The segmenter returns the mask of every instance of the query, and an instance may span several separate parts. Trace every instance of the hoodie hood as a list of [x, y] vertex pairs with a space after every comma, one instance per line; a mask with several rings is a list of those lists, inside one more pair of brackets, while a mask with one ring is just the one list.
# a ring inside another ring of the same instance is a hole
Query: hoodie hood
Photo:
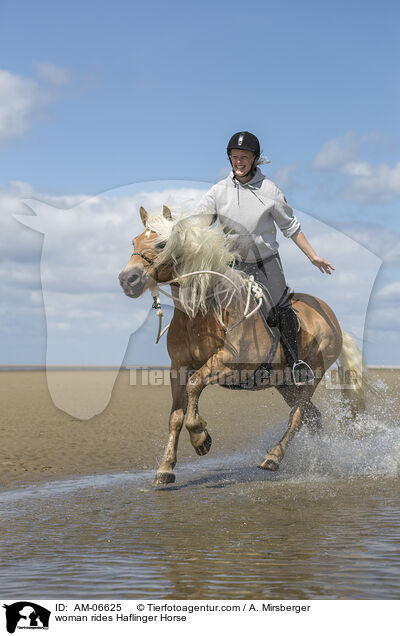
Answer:
[[233, 171], [232, 170], [230, 174], [233, 185], [236, 190], [237, 194], [237, 205], [240, 206], [240, 197], [239, 193], [241, 188], [246, 189], [254, 194], [254, 195], [262, 204], [264, 203], [258, 196], [255, 191], [260, 189], [263, 183], [266, 178], [257, 166], [256, 172], [252, 179], [247, 182], [243, 184], [235, 178]]
[[230, 177], [232, 181], [236, 188], [237, 185], [243, 187], [254, 186], [258, 186], [258, 188], [266, 177], [265, 176], [257, 166], [256, 171], [256, 172], [252, 179], [247, 182], [243, 184], [235, 178], [235, 176], [232, 170], [231, 169], [230, 176]]

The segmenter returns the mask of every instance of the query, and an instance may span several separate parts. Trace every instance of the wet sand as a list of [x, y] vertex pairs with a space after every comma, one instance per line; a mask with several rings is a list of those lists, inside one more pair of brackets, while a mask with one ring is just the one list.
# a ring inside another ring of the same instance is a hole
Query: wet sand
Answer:
[[[132, 472], [157, 468], [167, 438], [168, 418], [171, 402], [169, 386], [142, 386], [140, 372], [136, 372], [136, 385], [132, 386], [131, 371], [125, 370], [119, 373], [109, 405], [104, 412], [86, 421], [79, 420], [54, 407], [48, 391], [45, 372], [41, 371], [4, 371], [0, 373], [0, 390], [2, 409], [0, 423], [0, 489], [5, 490], [16, 486], [92, 474], [119, 472]], [[218, 387], [208, 387], [202, 395], [200, 403], [201, 412], [208, 422], [213, 441], [212, 453], [237, 452], [259, 439], [264, 433], [287, 419], [289, 410], [275, 389], [255, 392], [229, 390]], [[381, 400], [375, 400], [377, 407], [398, 415], [400, 408], [400, 369], [377, 369], [370, 371], [371, 379], [383, 387]], [[60, 370], [59, 375], [61, 383], [82, 382], [97, 383], [100, 392], [106, 370], [67, 371]], [[314, 401], [325, 413], [334, 409], [337, 392], [319, 386]], [[189, 442], [187, 433], [183, 429], [180, 440], [178, 462], [192, 461], [197, 457]], [[254, 465], [261, 459], [266, 449], [260, 446], [254, 457]]]
[[[155, 471], [167, 440], [171, 395], [169, 386], [142, 386], [138, 371], [135, 386], [131, 386], [131, 373], [127, 370], [119, 373], [109, 405], [102, 413], [85, 422], [58, 410], [51, 401], [44, 371], [17, 371], [0, 373], [0, 388], [2, 407], [0, 426], [0, 489], [6, 489], [13, 486], [89, 474], [123, 471], [136, 471], [151, 468]], [[204, 393], [201, 400], [202, 413], [209, 421], [215, 448], [221, 451], [237, 450], [263, 431], [267, 425], [280, 419], [287, 409], [276, 390], [254, 394], [236, 393], [217, 387], [209, 387]], [[108, 371], [58, 371], [61, 384], [75, 383], [78, 375], [83, 384], [97, 382], [101, 391], [102, 380]], [[179, 449], [179, 460], [186, 461], [197, 457], [189, 442], [187, 432], [182, 431]], [[249, 423], [249, 412], [253, 419]]]

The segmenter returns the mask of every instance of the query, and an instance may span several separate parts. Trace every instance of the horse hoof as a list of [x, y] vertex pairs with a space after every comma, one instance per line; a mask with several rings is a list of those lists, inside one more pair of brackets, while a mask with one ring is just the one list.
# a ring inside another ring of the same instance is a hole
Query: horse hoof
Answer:
[[157, 473], [153, 483], [155, 485], [164, 485], [175, 482], [175, 477], [174, 473], [164, 472], [160, 473]]
[[209, 433], [207, 431], [207, 434], [203, 444], [195, 448], [196, 453], [201, 456], [206, 455], [209, 451], [211, 447], [212, 443], [212, 439]]
[[259, 468], [265, 470], [275, 471], [279, 469], [279, 463], [271, 459], [267, 459], [262, 462], [262, 463], [258, 465]]

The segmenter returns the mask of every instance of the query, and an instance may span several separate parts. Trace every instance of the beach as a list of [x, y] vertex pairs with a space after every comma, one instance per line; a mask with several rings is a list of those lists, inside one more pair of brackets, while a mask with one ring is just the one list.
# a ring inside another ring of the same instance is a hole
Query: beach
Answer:
[[[0, 374], [0, 388], [2, 401], [0, 467], [0, 488], [5, 489], [18, 485], [91, 474], [119, 471], [135, 471], [156, 468], [168, 436], [168, 418], [171, 405], [170, 385], [143, 386], [140, 377], [141, 372], [125, 370], [119, 373], [109, 405], [102, 413], [88, 420], [79, 420], [55, 407], [48, 391], [45, 371], [5, 371]], [[218, 387], [209, 387], [201, 397], [202, 413], [209, 419], [215, 447], [220, 451], [236, 450], [262, 432], [264, 426], [279, 420], [286, 409], [284, 402], [274, 389], [253, 394], [241, 390], [240, 394]], [[56, 372], [64, 386], [76, 381], [78, 375], [80, 383], [98, 384], [100, 392], [107, 370], [61, 370]], [[179, 448], [179, 460], [189, 460], [198, 457], [189, 442], [188, 435], [183, 430]], [[238, 406], [246, 414], [245, 421], [238, 416]], [[254, 416], [249, 422], [248, 413], [253, 412]], [[135, 385], [130, 384], [134, 376]]]
[[[168, 436], [168, 417], [171, 405], [170, 388], [166, 383], [168, 373], [165, 369], [159, 377], [161, 384], [154, 386], [142, 385], [149, 382], [149, 371], [122, 370], [118, 375], [109, 405], [102, 413], [88, 420], [79, 420], [55, 407], [48, 392], [45, 370], [14, 371], [0, 372], [2, 412], [0, 424], [0, 488], [5, 489], [19, 485], [84, 475], [119, 471], [156, 470]], [[275, 388], [256, 392], [226, 390], [212, 385], [203, 392], [200, 402], [201, 412], [208, 422], [213, 441], [211, 453], [237, 451], [250, 444], [266, 431], [287, 418], [290, 411]], [[395, 412], [399, 412], [400, 369], [371, 369], [370, 374], [371, 380], [381, 382], [385, 387], [382, 397], [382, 407], [390, 408]], [[57, 371], [61, 383], [68, 384], [79, 378], [79, 383], [89, 382], [98, 385], [100, 391], [107, 370], [61, 370]], [[182, 430], [177, 461], [189, 461], [197, 457], [189, 442], [187, 432]], [[315, 402], [324, 413], [324, 408], [330, 407], [332, 392], [327, 390], [322, 382], [315, 395]], [[253, 457], [255, 463], [266, 449], [260, 447], [258, 456]]]

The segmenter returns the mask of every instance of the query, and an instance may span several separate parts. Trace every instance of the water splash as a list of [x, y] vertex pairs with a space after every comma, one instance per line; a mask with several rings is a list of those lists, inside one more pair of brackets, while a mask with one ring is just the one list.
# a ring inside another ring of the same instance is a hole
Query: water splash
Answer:
[[[331, 395], [319, 404], [323, 417], [323, 428], [321, 433], [316, 435], [309, 432], [306, 426], [297, 434], [288, 449], [279, 471], [279, 479], [295, 481], [344, 479], [364, 477], [378, 479], [398, 476], [400, 464], [400, 419], [398, 409], [389, 396], [389, 387], [380, 379], [373, 386], [380, 393], [368, 406], [365, 412], [352, 419], [349, 406], [341, 400], [340, 395]], [[280, 438], [286, 424], [279, 430], [269, 431], [262, 438], [261, 442], [268, 450]]]

